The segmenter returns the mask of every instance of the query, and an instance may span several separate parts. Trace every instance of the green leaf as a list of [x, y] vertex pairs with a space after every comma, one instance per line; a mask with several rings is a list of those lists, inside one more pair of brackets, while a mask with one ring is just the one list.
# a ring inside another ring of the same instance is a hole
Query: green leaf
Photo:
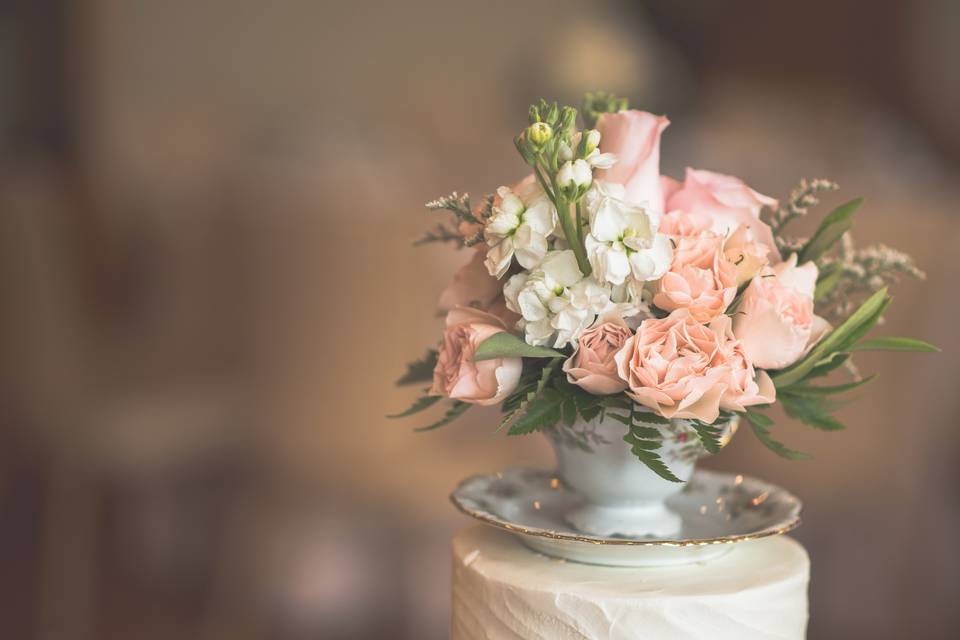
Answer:
[[406, 373], [396, 381], [396, 385], [405, 385], [431, 381], [433, 376], [433, 371], [436, 365], [438, 353], [435, 349], [430, 349], [423, 358], [408, 364]]
[[773, 426], [773, 420], [763, 414], [748, 411], [744, 415], [750, 424], [753, 432], [761, 443], [776, 454], [781, 457], [792, 460], [803, 460], [813, 458], [808, 454], [791, 449], [772, 438], [769, 431], [769, 427]]
[[821, 271], [817, 280], [814, 293], [814, 302], [818, 302], [835, 288], [842, 278], [843, 274], [843, 270], [842, 266], [838, 261], [825, 266]]
[[844, 351], [876, 323], [890, 301], [885, 287], [872, 295], [838, 327], [832, 331], [817, 344], [806, 357], [793, 365], [771, 376], [777, 388], [787, 387], [804, 379], [817, 365], [838, 351]]
[[504, 357], [550, 358], [566, 357], [563, 353], [549, 348], [530, 345], [520, 338], [507, 332], [500, 332], [488, 338], [476, 350], [474, 360], [479, 361]]
[[719, 453], [721, 446], [720, 439], [722, 435], [722, 428], [693, 419], [690, 423], [691, 427], [695, 430], [705, 450], [712, 454]]
[[838, 207], [825, 217], [811, 239], [806, 244], [799, 253], [798, 264], [817, 260], [832, 247], [835, 242], [841, 238], [843, 234], [850, 230], [853, 224], [852, 215], [863, 204], [863, 198], [857, 198]]
[[939, 348], [931, 344], [921, 340], [902, 337], [882, 337], [860, 342], [851, 346], [848, 350], [852, 352], [857, 351], [893, 351], [916, 352], [941, 352]]
[[780, 399], [784, 409], [787, 414], [810, 426], [826, 431], [835, 431], [845, 429], [844, 425], [830, 415], [831, 406], [825, 402], [823, 398], [781, 395]]
[[668, 425], [670, 424], [670, 420], [652, 412], [648, 411], [635, 411], [635, 421], [641, 423], [647, 424]]
[[385, 416], [392, 419], [406, 417], [424, 410], [430, 407], [442, 398], [442, 396], [436, 395], [432, 396], [428, 395], [419, 398], [406, 410], [400, 413]]
[[523, 413], [515, 420], [508, 431], [508, 435], [520, 435], [538, 431], [553, 425], [561, 419], [561, 407], [564, 397], [554, 389], [545, 389], [528, 402], [523, 409]]
[[841, 353], [837, 352], [829, 356], [816, 365], [805, 378], [805, 380], [824, 376], [843, 365], [851, 356], [847, 353]]
[[631, 445], [631, 451], [639, 460], [660, 477], [671, 482], [682, 482], [682, 480], [673, 474], [663, 461], [659, 454], [652, 450], [660, 447], [660, 443], [648, 440], [639, 440], [628, 434], [624, 438], [625, 442]]
[[435, 429], [444, 426], [457, 418], [469, 409], [472, 405], [468, 403], [455, 400], [442, 418], [436, 422], [426, 426], [415, 429], [415, 431], [421, 432]]
[[801, 384], [797, 384], [778, 390], [782, 393], [793, 395], [812, 397], [819, 397], [841, 393], [852, 390], [867, 384], [877, 377], [873, 375], [858, 381], [838, 385], [828, 386], [816, 386]]
[[606, 417], [617, 421], [629, 427], [633, 425], [631, 416], [625, 416], [611, 412], [606, 413]]

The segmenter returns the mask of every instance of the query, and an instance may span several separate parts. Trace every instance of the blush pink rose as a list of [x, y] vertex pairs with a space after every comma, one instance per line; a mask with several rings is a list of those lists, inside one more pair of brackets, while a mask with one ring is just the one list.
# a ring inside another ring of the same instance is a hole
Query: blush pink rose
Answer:
[[724, 255], [724, 239], [710, 232], [705, 232], [699, 236], [674, 238], [675, 248], [670, 270], [658, 281], [653, 301], [656, 306], [667, 311], [687, 309], [692, 317], [702, 323], [706, 323], [724, 312], [736, 295], [737, 285], [737, 266]]
[[499, 403], [517, 387], [522, 370], [522, 358], [498, 358], [489, 360], [473, 361], [478, 346], [491, 336], [507, 330], [504, 324], [497, 316], [473, 308], [456, 307], [447, 314], [446, 326], [433, 375], [433, 384], [430, 391], [430, 395], [440, 395], [470, 403], [488, 405]]
[[627, 394], [637, 402], [668, 418], [698, 419], [711, 424], [718, 418], [720, 410], [742, 410], [747, 406], [770, 403], [775, 400], [775, 389], [765, 372], [756, 373], [731, 332], [729, 318], [723, 315], [710, 325], [701, 324], [686, 310], [677, 310], [664, 319], [645, 319], [636, 333], [615, 356], [619, 374], [628, 384]]
[[829, 329], [828, 323], [814, 314], [813, 298], [818, 272], [816, 265], [810, 261], [797, 267], [797, 257], [794, 253], [787, 261], [766, 270], [752, 281], [745, 291], [738, 307], [733, 326], [735, 334], [740, 341], [746, 354], [757, 367], [768, 369], [781, 369], [792, 364], [805, 354]]
[[494, 277], [490, 275], [484, 264], [485, 256], [485, 250], [474, 250], [469, 261], [455, 273], [453, 279], [442, 293], [438, 302], [438, 308], [442, 311], [447, 312], [457, 306], [469, 306], [487, 310], [502, 296], [502, 284]]
[[621, 317], [617, 315], [611, 315], [599, 319], [595, 325], [583, 332], [577, 341], [573, 355], [564, 362], [563, 369], [569, 382], [579, 386], [589, 393], [599, 395], [608, 395], [623, 391], [626, 387], [625, 381], [619, 377], [614, 356], [633, 334]]
[[664, 176], [662, 180], [661, 189], [664, 194], [666, 211], [681, 210], [694, 215], [706, 214], [711, 220], [711, 230], [722, 236], [729, 236], [739, 227], [746, 227], [747, 239], [758, 243], [767, 248], [769, 260], [774, 263], [780, 260], [770, 227], [758, 218], [762, 207], [777, 207], [777, 201], [752, 189], [738, 178], [703, 170], [688, 168], [683, 183]]
[[601, 134], [600, 149], [601, 153], [614, 153], [618, 160], [610, 169], [595, 171], [595, 179], [623, 185], [625, 189], [624, 200], [644, 207], [656, 219], [664, 213], [664, 204], [660, 180], [660, 141], [662, 133], [670, 123], [666, 117], [635, 110], [600, 115], [596, 128]]

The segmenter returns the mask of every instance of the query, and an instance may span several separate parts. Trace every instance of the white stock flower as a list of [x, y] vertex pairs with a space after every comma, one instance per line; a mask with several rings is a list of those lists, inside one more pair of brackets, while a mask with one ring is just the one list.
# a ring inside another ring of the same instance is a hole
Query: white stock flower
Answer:
[[579, 270], [573, 250], [551, 251], [536, 270], [514, 275], [503, 288], [507, 307], [523, 317], [517, 325], [524, 330], [526, 340], [529, 344], [540, 345], [551, 343], [557, 349], [577, 339], [583, 331], [592, 324], [596, 316], [611, 307], [609, 287], [599, 283], [591, 277], [585, 278]]
[[521, 183], [515, 192], [507, 187], [500, 187], [497, 192], [501, 200], [493, 209], [493, 214], [485, 226], [484, 233], [489, 247], [485, 264], [490, 275], [500, 278], [506, 273], [514, 256], [524, 269], [531, 269], [537, 266], [548, 252], [548, 239], [555, 229], [557, 221], [555, 209], [539, 185], [535, 183]]
[[592, 179], [592, 167], [586, 160], [578, 159], [577, 160], [565, 162], [560, 168], [557, 174], [557, 185], [564, 189], [570, 189], [590, 186]]
[[645, 208], [623, 201], [623, 185], [603, 183], [598, 182], [584, 197], [584, 204], [588, 215], [590, 230], [585, 239], [585, 246], [591, 266], [597, 279], [619, 287], [631, 280], [641, 283], [659, 278], [669, 269], [672, 258], [672, 247], [668, 237], [657, 233], [659, 217], [649, 215]]

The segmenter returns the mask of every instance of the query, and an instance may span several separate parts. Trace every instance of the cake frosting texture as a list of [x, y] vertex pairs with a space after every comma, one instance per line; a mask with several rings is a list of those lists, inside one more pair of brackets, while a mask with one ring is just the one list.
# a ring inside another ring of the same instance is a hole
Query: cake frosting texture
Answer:
[[453, 539], [453, 586], [451, 640], [552, 640], [705, 639], [716, 640], [803, 639], [806, 627], [809, 560], [801, 544], [783, 536], [735, 544], [726, 555], [706, 562], [668, 567], [624, 568], [593, 566], [549, 558], [529, 550], [508, 533], [478, 524], [462, 531]]

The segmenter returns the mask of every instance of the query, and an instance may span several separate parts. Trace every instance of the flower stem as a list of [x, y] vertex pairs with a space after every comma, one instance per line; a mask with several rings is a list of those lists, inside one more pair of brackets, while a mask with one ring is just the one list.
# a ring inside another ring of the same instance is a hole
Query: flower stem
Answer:
[[557, 209], [559, 219], [567, 242], [574, 253], [580, 270], [584, 277], [589, 276], [592, 271], [586, 252], [584, 244], [581, 239], [582, 227], [577, 227], [580, 217], [579, 212], [575, 213], [571, 210], [571, 203], [567, 202], [561, 195], [555, 202]]

